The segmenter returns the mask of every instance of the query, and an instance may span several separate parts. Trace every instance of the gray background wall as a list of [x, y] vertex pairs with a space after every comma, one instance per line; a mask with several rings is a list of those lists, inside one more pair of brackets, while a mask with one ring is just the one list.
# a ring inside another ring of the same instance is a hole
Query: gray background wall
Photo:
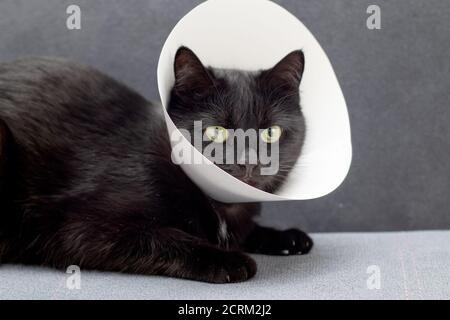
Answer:
[[[353, 164], [347, 179], [339, 189], [327, 197], [309, 201], [268, 204], [264, 207], [263, 222], [281, 227], [300, 226], [309, 231], [332, 231], [438, 229], [450, 228], [450, 2], [446, 0], [282, 0], [277, 2], [293, 13], [312, 31], [331, 59], [348, 103], [352, 127], [354, 154]], [[166, 36], [180, 18], [201, 1], [195, 0], [70, 0], [0, 0], [0, 61], [39, 55], [67, 57], [94, 66], [126, 83], [150, 99], [158, 99], [155, 71], [159, 53]], [[82, 31], [69, 31], [66, 27], [66, 9], [69, 4], [78, 4], [82, 11]], [[366, 9], [371, 4], [380, 4], [382, 15], [382, 30], [374, 31], [366, 29]]]

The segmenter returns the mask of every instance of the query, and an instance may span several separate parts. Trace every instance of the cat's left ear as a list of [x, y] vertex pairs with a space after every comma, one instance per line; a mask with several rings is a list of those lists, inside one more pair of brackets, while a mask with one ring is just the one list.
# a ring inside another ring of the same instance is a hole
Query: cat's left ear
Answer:
[[297, 50], [290, 53], [274, 66], [273, 68], [263, 72], [261, 75], [262, 79], [273, 87], [284, 89], [298, 90], [301, 82], [304, 70], [305, 62], [305, 58], [303, 53], [301, 50]]

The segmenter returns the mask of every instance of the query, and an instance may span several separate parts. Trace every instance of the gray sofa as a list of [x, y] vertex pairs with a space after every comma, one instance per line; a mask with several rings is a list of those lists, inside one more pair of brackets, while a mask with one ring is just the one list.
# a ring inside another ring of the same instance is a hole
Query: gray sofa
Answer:
[[[299, 227], [314, 234], [316, 246], [309, 256], [279, 257], [256, 256], [260, 272], [250, 282], [230, 285], [213, 285], [158, 277], [125, 275], [82, 271], [82, 290], [70, 290], [64, 285], [68, 275], [63, 272], [39, 268], [8, 265], [0, 266], [0, 299], [29, 298], [105, 298], [195, 298], [202, 299], [217, 298], [294, 299], [298, 298], [339, 299], [355, 298], [398, 299], [450, 298], [450, 231], [420, 231], [422, 230], [450, 230], [450, 177], [450, 107], [450, 76], [448, 58], [450, 43], [448, 39], [450, 4], [445, 0], [387, 0], [380, 2], [382, 30], [369, 30], [366, 25], [368, 3], [357, 0], [314, 0], [275, 0], [302, 20], [322, 45], [333, 64], [347, 101], [351, 120], [354, 155], [352, 167], [347, 179], [337, 191], [321, 199], [307, 201], [264, 204], [262, 223], [280, 228]], [[2, 0], [0, 4], [0, 62], [27, 56], [60, 56], [93, 66], [124, 82], [150, 99], [158, 99], [156, 83], [156, 66], [160, 50], [170, 30], [181, 17], [201, 1], [197, 0], [138, 0], [125, 2], [120, 0]], [[66, 9], [71, 4], [78, 4], [82, 11], [82, 30], [68, 30], [66, 26]], [[373, 279], [379, 272], [380, 289], [370, 289]]]
[[203, 300], [208, 299], [450, 299], [450, 231], [434, 231], [432, 232], [366, 233], [330, 233], [313, 235], [316, 245], [315, 249], [307, 256], [273, 257], [255, 255], [259, 270], [256, 277], [245, 283], [218, 285], [152, 276], [144, 276], [82, 271], [80, 275], [80, 289], [70, 289], [70, 278], [72, 274], [42, 268], [7, 265], [0, 267], [0, 299], [199, 299]]

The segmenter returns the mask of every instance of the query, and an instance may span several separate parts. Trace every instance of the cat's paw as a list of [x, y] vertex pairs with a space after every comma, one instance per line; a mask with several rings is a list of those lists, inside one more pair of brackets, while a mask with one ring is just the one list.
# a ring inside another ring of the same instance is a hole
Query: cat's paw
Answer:
[[252, 258], [245, 254], [240, 252], [227, 252], [221, 256], [216, 267], [215, 273], [213, 278], [213, 282], [218, 283], [232, 283], [245, 281], [253, 277], [256, 273], [257, 269], [256, 262]]
[[290, 230], [281, 231], [279, 236], [278, 243], [274, 243], [274, 252], [280, 255], [288, 255], [305, 254], [309, 253], [313, 246], [313, 242], [311, 238], [304, 232], [300, 230], [296, 229], [288, 229]]
[[207, 269], [202, 278], [203, 281], [215, 283], [232, 283], [245, 281], [251, 278], [256, 274], [257, 268], [256, 262], [249, 256], [243, 253], [236, 251], [221, 251], [214, 254], [209, 257], [209, 264], [206, 269]]
[[312, 239], [305, 233], [297, 229], [291, 229], [282, 231], [266, 228], [258, 228], [257, 237], [253, 238], [247, 245], [248, 251], [256, 253], [272, 255], [288, 255], [307, 254], [311, 249], [313, 245]]

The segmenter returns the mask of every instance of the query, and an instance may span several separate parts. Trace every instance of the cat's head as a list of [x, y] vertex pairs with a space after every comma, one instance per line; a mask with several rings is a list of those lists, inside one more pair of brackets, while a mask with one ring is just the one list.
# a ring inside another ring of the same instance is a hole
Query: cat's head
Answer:
[[[226, 172], [248, 184], [265, 191], [273, 192], [281, 185], [295, 164], [303, 144], [305, 132], [305, 123], [300, 107], [299, 87], [304, 68], [304, 54], [300, 51], [293, 51], [280, 61], [271, 69], [253, 72], [225, 69], [218, 69], [204, 66], [198, 57], [189, 48], [183, 47], [177, 51], [174, 64], [175, 82], [171, 95], [168, 112], [177, 127], [189, 132], [193, 138], [201, 123], [202, 142], [200, 151]], [[223, 147], [225, 152], [221, 153], [215, 149], [211, 153], [211, 147]], [[243, 140], [238, 136], [250, 132]], [[256, 138], [256, 144], [249, 142], [251, 138]], [[267, 159], [273, 161], [269, 165]], [[229, 157], [231, 151], [233, 156]]]

